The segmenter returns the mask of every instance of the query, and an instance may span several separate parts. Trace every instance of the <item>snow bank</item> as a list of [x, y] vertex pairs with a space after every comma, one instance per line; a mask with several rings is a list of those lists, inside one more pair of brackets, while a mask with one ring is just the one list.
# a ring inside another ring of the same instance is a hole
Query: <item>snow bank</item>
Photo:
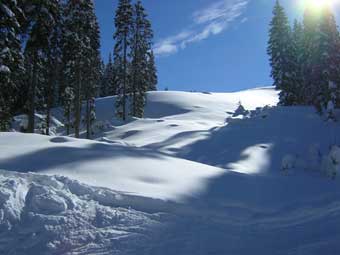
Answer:
[[[242, 92], [228, 93], [153, 92], [148, 94], [148, 106], [145, 119], [130, 119], [128, 123], [118, 122], [113, 115], [113, 97], [97, 99], [97, 112], [96, 141], [81, 140], [63, 136], [50, 137], [15, 133], [0, 133], [0, 168], [6, 171], [0, 171], [0, 254], [120, 254], [153, 255], [224, 254], [340, 254], [339, 238], [340, 208], [339, 198], [340, 190], [339, 179], [331, 180], [319, 174], [322, 156], [326, 154], [325, 169], [333, 169], [339, 165], [339, 148], [329, 146], [340, 142], [337, 138], [340, 128], [337, 123], [324, 121], [310, 107], [265, 107], [277, 103], [277, 92], [272, 88], [261, 88]], [[64, 129], [58, 122], [63, 115], [57, 108], [53, 110], [55, 133], [62, 136]], [[236, 112], [239, 100], [248, 112]], [[292, 174], [285, 176], [279, 169], [286, 169]]]
[[165, 155], [154, 150], [137, 148], [120, 144], [100, 142], [63, 137], [53, 137], [16, 133], [0, 133], [0, 168], [8, 170], [25, 172], [29, 171], [52, 175], [62, 175], [95, 186], [105, 187], [124, 192], [130, 194], [166, 200], [181, 201], [197, 195], [204, 190], [210, 179], [216, 178], [225, 172], [222, 169], [186, 160]]
[[[127, 249], [129, 244], [134, 244], [131, 250], [137, 249], [147, 241], [145, 236], [146, 232], [149, 238], [155, 230], [161, 226], [160, 219], [161, 213], [146, 213], [132, 209], [134, 204], [130, 202], [131, 207], [124, 207], [114, 206], [115, 202], [118, 204], [129, 203], [129, 197], [119, 193], [105, 189], [91, 187], [63, 177], [46, 176], [34, 174], [26, 174], [4, 171], [0, 171], [0, 254], [89, 254], [93, 251], [111, 250], [112, 254], [116, 254], [117, 250]], [[110, 205], [105, 204], [105, 200], [110, 201]], [[116, 244], [119, 239], [119, 245]]]

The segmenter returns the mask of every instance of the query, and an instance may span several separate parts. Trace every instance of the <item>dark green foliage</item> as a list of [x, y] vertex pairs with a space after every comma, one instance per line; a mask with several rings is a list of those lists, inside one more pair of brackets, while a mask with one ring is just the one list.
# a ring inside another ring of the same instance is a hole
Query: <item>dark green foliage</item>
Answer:
[[27, 2], [25, 8], [25, 14], [27, 18], [27, 29], [28, 39], [26, 43], [25, 54], [25, 60], [27, 71], [27, 80], [29, 88], [28, 92], [28, 132], [34, 132], [35, 124], [35, 112], [37, 108], [45, 108], [49, 99], [45, 98], [48, 92], [44, 93], [45, 90], [48, 91], [52, 85], [50, 80], [48, 66], [51, 66], [50, 60], [52, 62], [50, 56], [53, 47], [52, 44], [55, 41], [52, 39], [54, 30], [58, 22], [59, 1], [57, 0], [46, 1], [42, 0], [36, 0], [38, 1]]
[[156, 91], [157, 89], [158, 78], [154, 54], [152, 50], [148, 53], [147, 74], [148, 72], [148, 91]]
[[140, 1], [137, 1], [134, 7], [133, 32], [133, 38], [131, 46], [132, 63], [131, 64], [131, 82], [132, 102], [130, 112], [131, 116], [142, 118], [144, 115], [144, 109], [146, 102], [146, 91], [148, 90], [149, 84], [148, 61], [149, 53], [151, 49], [153, 34], [150, 23], [145, 12], [145, 10]]
[[306, 9], [303, 20], [303, 25], [295, 20], [293, 30], [291, 33], [288, 20], [281, 5], [277, 2], [274, 9], [274, 17], [271, 24], [270, 37], [268, 51], [272, 68], [272, 76], [274, 80], [274, 85], [281, 90], [280, 97], [280, 104], [287, 105], [302, 104], [315, 106], [319, 112], [326, 112], [333, 116], [332, 110], [335, 106], [340, 107], [339, 93], [340, 85], [340, 38], [335, 19], [331, 11], [328, 7], [324, 7], [317, 12], [311, 9]]
[[79, 138], [80, 131], [82, 103], [85, 99], [86, 103], [85, 121], [87, 132], [87, 138], [90, 138], [91, 131], [90, 128], [90, 110], [89, 108], [90, 100], [96, 95], [101, 77], [101, 73], [100, 68], [101, 64], [100, 51], [99, 53], [100, 43], [99, 26], [94, 11], [93, 0], [70, 0], [65, 7], [65, 18], [63, 44], [63, 71], [65, 78], [65, 84], [73, 88], [74, 94], [74, 122], [75, 136]]
[[130, 74], [128, 69], [131, 62], [129, 57], [130, 53], [130, 47], [132, 39], [133, 12], [133, 9], [130, 0], [119, 0], [118, 7], [116, 12], [115, 21], [115, 27], [116, 29], [114, 35], [115, 42], [114, 51], [114, 62], [117, 63], [117, 86], [118, 84], [117, 94], [118, 94], [116, 102], [116, 113], [117, 117], [125, 121], [127, 116], [126, 110], [128, 93], [129, 89], [128, 85], [129, 85]]
[[283, 105], [290, 105], [294, 104], [297, 100], [296, 96], [294, 92], [295, 88], [294, 73], [295, 72], [294, 65], [294, 56], [292, 38], [292, 34], [288, 19], [283, 8], [277, 0], [273, 13], [274, 17], [273, 18], [270, 25], [270, 33], [269, 38], [268, 53], [270, 57], [270, 62], [272, 69], [271, 75], [274, 81], [274, 85], [276, 88], [281, 90], [280, 97], [280, 103]]
[[2, 0], [0, 3], [0, 131], [7, 131], [10, 127], [11, 119], [16, 107], [17, 102], [20, 100], [18, 97], [20, 89], [22, 85], [20, 81], [24, 73], [23, 56], [21, 52], [21, 43], [19, 39], [19, 35], [22, 30], [20, 19], [24, 16], [16, 1], [10, 0]]
[[103, 78], [102, 80], [100, 93], [101, 97], [112, 96], [117, 94], [117, 83], [116, 78], [117, 80], [116, 71], [116, 67], [112, 61], [112, 57], [110, 53], [109, 58], [109, 60], [107, 64], [104, 69]]

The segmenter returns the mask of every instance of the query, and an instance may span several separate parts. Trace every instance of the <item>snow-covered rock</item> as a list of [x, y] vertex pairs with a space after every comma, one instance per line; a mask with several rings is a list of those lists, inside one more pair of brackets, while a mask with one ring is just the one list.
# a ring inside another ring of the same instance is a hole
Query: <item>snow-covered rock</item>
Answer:
[[284, 156], [281, 163], [281, 170], [286, 172], [290, 170], [295, 168], [297, 159], [296, 155], [295, 155], [288, 154]]

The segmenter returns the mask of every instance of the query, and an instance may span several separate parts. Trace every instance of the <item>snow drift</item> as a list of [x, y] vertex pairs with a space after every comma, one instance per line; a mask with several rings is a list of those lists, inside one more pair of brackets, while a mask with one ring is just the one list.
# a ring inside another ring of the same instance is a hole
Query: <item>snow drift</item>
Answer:
[[54, 132], [56, 136], [51, 137], [14, 133], [0, 133], [0, 176], [0, 254], [163, 254], [168, 255], [179, 254], [324, 254], [328, 255], [340, 253], [340, 221], [339, 146], [340, 127], [338, 123], [326, 122], [310, 107], [274, 107], [277, 102], [277, 92], [272, 88], [261, 88], [233, 93], [211, 93], [155, 92], [149, 93], [145, 119], [130, 119], [128, 123], [121, 123], [114, 118], [112, 108], [114, 97], [97, 99], [97, 127], [94, 141], [83, 140], [62, 136], [65, 130], [59, 120], [61, 115], [60, 110], [54, 109]]

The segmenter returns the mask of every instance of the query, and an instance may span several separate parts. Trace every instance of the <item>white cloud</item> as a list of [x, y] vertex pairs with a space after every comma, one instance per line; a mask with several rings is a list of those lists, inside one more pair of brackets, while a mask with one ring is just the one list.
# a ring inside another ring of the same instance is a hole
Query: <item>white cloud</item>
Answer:
[[154, 51], [155, 55], [170, 55], [177, 52], [178, 50], [178, 49], [177, 45], [169, 43], [170, 44], [163, 43], [155, 47]]
[[235, 20], [242, 15], [249, 1], [250, 0], [219, 0], [206, 8], [193, 13], [193, 24], [191, 24], [190, 28], [183, 31], [176, 35], [160, 40], [155, 46], [154, 51], [157, 56], [174, 54], [180, 49], [186, 48], [189, 44], [201, 41], [213, 35], [219, 34], [225, 30]]
[[242, 24], [247, 22], [248, 20], [248, 18], [246, 17], [242, 19], [240, 23], [242, 23]]

